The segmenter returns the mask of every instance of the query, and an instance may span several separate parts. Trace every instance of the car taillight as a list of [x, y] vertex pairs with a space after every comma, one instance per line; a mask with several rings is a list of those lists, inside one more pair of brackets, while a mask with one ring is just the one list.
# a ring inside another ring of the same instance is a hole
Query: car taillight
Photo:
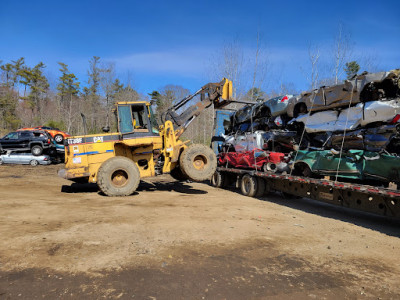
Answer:
[[50, 138], [49, 140], [48, 138], [47, 143], [50, 144], [51, 142]]
[[390, 123], [390, 124], [394, 124], [399, 122], [400, 120], [400, 114], [397, 114], [392, 120]]
[[288, 96], [284, 96], [281, 100], [281, 102], [286, 102], [284, 101], [288, 100]]
[[47, 161], [49, 159], [46, 157], [42, 160]]

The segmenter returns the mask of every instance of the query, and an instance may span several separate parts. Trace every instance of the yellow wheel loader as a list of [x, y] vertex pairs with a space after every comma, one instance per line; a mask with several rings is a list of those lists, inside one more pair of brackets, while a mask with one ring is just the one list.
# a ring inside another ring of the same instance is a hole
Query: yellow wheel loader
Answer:
[[[149, 177], [169, 173], [177, 180], [189, 179], [195, 181], [201, 181], [211, 178], [215, 171], [217, 165], [215, 153], [207, 146], [196, 144], [188, 146], [186, 142], [182, 142], [179, 138], [192, 121], [206, 108], [212, 105], [216, 108], [220, 108], [232, 102], [232, 82], [225, 78], [220, 83], [208, 83], [195, 93], [181, 100], [171, 107], [162, 115], [163, 125], [158, 126], [150, 104], [144, 101], [132, 102], [116, 102], [117, 132], [68, 137], [65, 143], [65, 168], [58, 172], [60, 177], [81, 183], [97, 183], [101, 191], [107, 196], [124, 196], [132, 194], [137, 188], [142, 177]], [[195, 104], [190, 106], [189, 102], [193, 99], [201, 99]], [[177, 111], [183, 111], [180, 115]]]

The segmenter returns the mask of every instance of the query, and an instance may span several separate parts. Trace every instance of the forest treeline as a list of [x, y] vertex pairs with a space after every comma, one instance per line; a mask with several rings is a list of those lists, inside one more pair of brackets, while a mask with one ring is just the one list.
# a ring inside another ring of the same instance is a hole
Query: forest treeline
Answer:
[[[115, 117], [112, 111], [115, 103], [119, 101], [151, 101], [157, 116], [158, 123], [161, 124], [160, 115], [175, 102], [190, 94], [189, 90], [179, 85], [170, 84], [145, 95], [139, 93], [129, 84], [124, 84], [116, 75], [114, 64], [102, 64], [99, 57], [95, 56], [88, 61], [88, 79], [84, 86], [79, 79], [69, 68], [67, 64], [59, 62], [59, 72], [55, 86], [50, 86], [49, 81], [45, 74], [46, 63], [40, 62], [33, 66], [26, 65], [24, 57], [0, 64], [0, 130], [2, 134], [19, 128], [43, 125], [59, 128], [73, 135], [79, 135], [85, 132], [81, 115], [83, 113], [86, 119], [87, 133], [93, 133], [101, 132], [103, 127], [109, 125], [112, 130], [116, 130]], [[183, 137], [199, 143], [209, 143], [213, 128], [214, 112], [212, 106], [203, 112], [190, 126], [186, 131]], [[258, 88], [252, 88], [244, 95], [236, 97], [256, 100], [259, 97], [266, 95]]]

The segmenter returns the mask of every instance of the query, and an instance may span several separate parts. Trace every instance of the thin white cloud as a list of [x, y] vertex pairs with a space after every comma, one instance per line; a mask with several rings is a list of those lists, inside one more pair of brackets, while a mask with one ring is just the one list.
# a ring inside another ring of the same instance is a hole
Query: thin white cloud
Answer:
[[131, 69], [138, 72], [151, 73], [169, 73], [195, 77], [202, 73], [205, 67], [205, 63], [208, 59], [209, 51], [193, 49], [186, 49], [185, 51], [179, 50], [177, 51], [173, 50], [169, 51], [149, 52], [135, 53], [124, 56], [108, 58], [106, 60], [115, 62], [119, 70], [127, 70]]

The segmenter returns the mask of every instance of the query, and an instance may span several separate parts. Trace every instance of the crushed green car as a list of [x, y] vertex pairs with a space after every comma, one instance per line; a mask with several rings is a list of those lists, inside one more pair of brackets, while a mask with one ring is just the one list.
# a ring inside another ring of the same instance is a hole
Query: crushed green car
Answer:
[[299, 150], [293, 156], [294, 161], [293, 166], [295, 175], [311, 177], [320, 176], [335, 176], [338, 171], [338, 177], [351, 179], [364, 180], [376, 180], [386, 182], [391, 182], [400, 183], [400, 158], [396, 156], [361, 150], [350, 150], [342, 152], [342, 157], [338, 152], [327, 150], [319, 150], [313, 151]]

